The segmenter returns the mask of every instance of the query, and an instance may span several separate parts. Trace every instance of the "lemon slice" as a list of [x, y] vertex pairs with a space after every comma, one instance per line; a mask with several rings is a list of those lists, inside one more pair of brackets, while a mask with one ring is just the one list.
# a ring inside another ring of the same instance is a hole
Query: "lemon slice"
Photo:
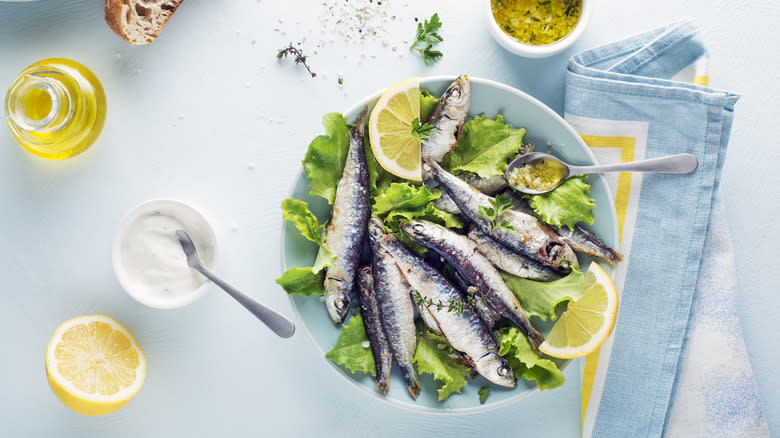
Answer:
[[592, 262], [585, 276], [584, 283], [585, 288], [584, 295], [576, 301], [569, 303], [567, 309], [553, 327], [547, 336], [545, 341], [539, 346], [539, 351], [553, 357], [567, 359], [585, 356], [593, 352], [603, 344], [611, 333], [615, 325], [618, 308], [618, 295], [614, 284], [608, 275], [599, 264]]
[[407, 79], [388, 88], [379, 99], [373, 109], [369, 118], [369, 137], [372, 150], [379, 164], [387, 171], [402, 178], [421, 182], [421, 141], [411, 134], [413, 120], [420, 117], [420, 98], [419, 77]]
[[79, 414], [92, 416], [103, 415], [116, 411], [136, 395], [143, 383], [146, 371], [146, 362], [144, 354], [131, 332], [112, 318], [100, 315], [88, 315], [74, 318], [65, 322], [57, 328], [47, 347], [45, 362], [48, 381], [52, 390], [59, 400], [69, 408]]

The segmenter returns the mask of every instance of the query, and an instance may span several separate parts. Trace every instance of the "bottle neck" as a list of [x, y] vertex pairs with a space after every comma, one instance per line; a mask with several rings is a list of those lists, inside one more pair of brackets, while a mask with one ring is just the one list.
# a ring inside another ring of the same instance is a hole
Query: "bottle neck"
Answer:
[[73, 116], [71, 95], [63, 83], [55, 78], [39, 76], [35, 74], [26, 74], [8, 92], [6, 112], [11, 121], [23, 130], [43, 133], [54, 132], [66, 126]]

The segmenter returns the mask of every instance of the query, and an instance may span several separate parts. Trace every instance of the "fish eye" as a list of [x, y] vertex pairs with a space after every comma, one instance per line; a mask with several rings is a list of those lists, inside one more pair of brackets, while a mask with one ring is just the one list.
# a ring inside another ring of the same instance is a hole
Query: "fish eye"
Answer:
[[415, 232], [419, 232], [419, 233], [423, 232], [424, 228], [425, 227], [421, 224], [414, 224], [412, 227]]
[[342, 298], [337, 298], [334, 300], [334, 304], [335, 306], [338, 310], [342, 310], [345, 306], [345, 304]]
[[509, 368], [505, 366], [502, 366], [497, 369], [497, 373], [501, 376], [504, 377], [508, 375], [509, 373]]

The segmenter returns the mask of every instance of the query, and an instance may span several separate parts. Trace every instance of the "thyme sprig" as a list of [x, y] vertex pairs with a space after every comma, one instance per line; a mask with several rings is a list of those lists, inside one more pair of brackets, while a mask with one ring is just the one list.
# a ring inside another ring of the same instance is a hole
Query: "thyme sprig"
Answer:
[[448, 299], [446, 303], [445, 303], [440, 300], [434, 300], [428, 297], [423, 297], [420, 292], [415, 290], [412, 295], [414, 303], [419, 307], [425, 307], [427, 310], [432, 308], [438, 311], [445, 309], [450, 312], [460, 315], [467, 309], [472, 311], [476, 311], [476, 305], [478, 301], [485, 299], [484, 294], [480, 291], [468, 294], [465, 301], [461, 299], [454, 298]]
[[277, 59], [281, 59], [288, 56], [294, 57], [294, 62], [297, 64], [303, 64], [303, 65], [311, 76], [313, 78], [317, 76], [311, 69], [307, 62], [308, 56], [303, 54], [302, 50], [296, 47], [291, 43], [286, 47], [278, 50]]

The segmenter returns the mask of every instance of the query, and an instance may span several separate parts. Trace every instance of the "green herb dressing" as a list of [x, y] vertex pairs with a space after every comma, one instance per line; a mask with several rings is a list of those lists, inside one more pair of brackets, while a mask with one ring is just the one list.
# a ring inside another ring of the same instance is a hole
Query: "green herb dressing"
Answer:
[[573, 30], [580, 18], [582, 7], [582, 0], [491, 0], [491, 7], [493, 15], [499, 27], [507, 34], [521, 42], [534, 45], [541, 45], [553, 43], [564, 38]]

